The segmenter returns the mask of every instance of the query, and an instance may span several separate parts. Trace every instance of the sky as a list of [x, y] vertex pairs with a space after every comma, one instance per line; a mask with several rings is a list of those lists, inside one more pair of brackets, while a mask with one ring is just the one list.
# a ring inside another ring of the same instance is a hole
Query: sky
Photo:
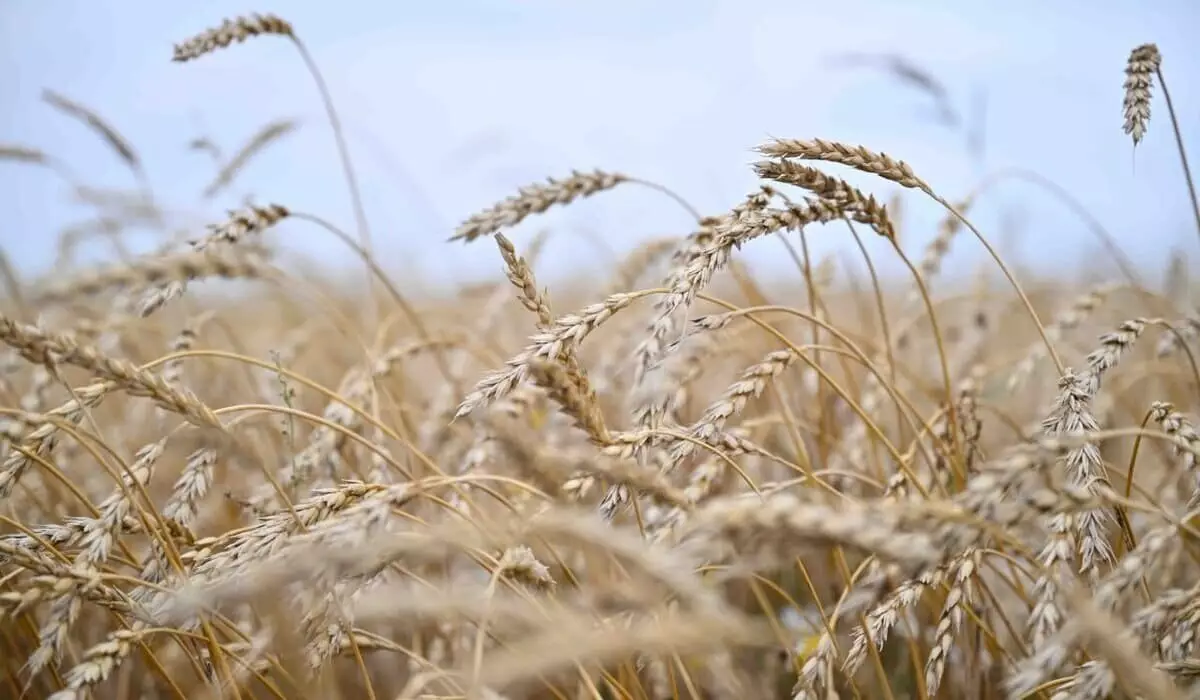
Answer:
[[[184, 3], [0, 0], [0, 142], [44, 149], [91, 186], [130, 190], [136, 181], [96, 136], [41, 101], [46, 88], [92, 107], [134, 143], [144, 161], [157, 199], [197, 227], [220, 219], [246, 195], [332, 220], [353, 232], [353, 211], [319, 95], [294, 46], [276, 37], [258, 38], [184, 65], [171, 62], [172, 45], [232, 15], [274, 11], [289, 19], [321, 69], [342, 118], [362, 188], [377, 254], [385, 267], [426, 283], [448, 284], [501, 273], [493, 243], [447, 243], [458, 222], [525, 185], [580, 169], [604, 168], [666, 185], [708, 215], [722, 213], [756, 188], [753, 148], [773, 137], [820, 138], [864, 145], [902, 159], [951, 202], [970, 192], [986, 174], [1015, 167], [1032, 170], [1069, 192], [1107, 228], [1129, 255], [1157, 273], [1173, 247], [1200, 261], [1200, 245], [1161, 91], [1156, 89], [1148, 134], [1136, 151], [1122, 129], [1122, 69], [1133, 46], [1156, 41], [1186, 142], [1200, 171], [1200, 55], [1189, 32], [1200, 25], [1200, 5], [1191, 0], [1077, 0], [970, 3], [946, 0], [683, 0], [579, 2], [540, 0], [460, 0], [334, 3], [312, 0]], [[624, 187], [528, 221], [509, 234], [519, 248], [543, 228], [552, 233], [538, 268], [552, 274], [603, 275], [608, 259], [652, 238], [689, 233], [691, 219], [681, 207], [648, 188]], [[982, 198], [970, 217], [1007, 258], [1059, 272], [1104, 264], [1102, 251], [1080, 218], [1043, 188], [1003, 179]], [[96, 216], [50, 171], [0, 161], [0, 245], [23, 274], [40, 274], [52, 265], [60, 231]], [[203, 135], [232, 153], [263, 124], [281, 118], [300, 119], [300, 127], [242, 171], [228, 195], [208, 203], [199, 194], [216, 171], [212, 159], [187, 147]], [[951, 106], [985, 136], [981, 155], [961, 132], [942, 123], [932, 99], [880, 70], [847, 64], [847, 55], [900, 54], [944, 83]], [[355, 261], [344, 247], [311, 225], [293, 221], [274, 232], [274, 239], [320, 264], [338, 267]], [[901, 226], [905, 251], [915, 257], [934, 232], [943, 210], [911, 191], [904, 197]], [[814, 253], [849, 260], [857, 253], [843, 228], [825, 227], [809, 236]], [[756, 269], [790, 265], [779, 242], [763, 239], [738, 254]], [[953, 272], [974, 269], [983, 250], [976, 241], [962, 238], [948, 264]], [[886, 202], [896, 185], [829, 167]], [[872, 256], [896, 259], [875, 240]]]

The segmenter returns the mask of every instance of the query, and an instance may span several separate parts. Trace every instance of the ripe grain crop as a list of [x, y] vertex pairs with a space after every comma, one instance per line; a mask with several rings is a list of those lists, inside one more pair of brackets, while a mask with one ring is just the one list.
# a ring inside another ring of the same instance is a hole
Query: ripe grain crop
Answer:
[[[285, 37], [298, 47], [324, 99], [355, 209], [358, 238], [288, 202], [246, 205], [136, 256], [123, 232], [151, 221], [165, 233], [178, 223], [156, 201], [133, 142], [88, 108], [48, 91], [49, 104], [95, 131], [139, 177], [136, 198], [85, 187], [58, 156], [20, 143], [0, 146], [9, 167], [51, 167], [101, 213], [63, 237], [53, 273], [19, 277], [6, 259], [0, 321], [0, 666], [3, 697], [97, 698], [700, 699], [1197, 697], [1200, 594], [1197, 318], [1189, 278], [1178, 254], [1163, 289], [1144, 286], [1119, 256], [1120, 278], [1071, 283], [1014, 271], [970, 217], [987, 188], [951, 193], [894, 154], [829, 139], [773, 139], [756, 147], [759, 187], [725, 210], [701, 214], [671, 189], [629, 174], [582, 169], [532, 184], [437, 236], [464, 245], [497, 245], [497, 280], [436, 296], [405, 286], [373, 254], [357, 185], [330, 94], [292, 24], [275, 15], [246, 15], [179, 43], [173, 58], [183, 63], [255, 37]], [[631, 183], [653, 189], [694, 216], [693, 230], [649, 241], [591, 279], [570, 286], [538, 274], [543, 237], [524, 241], [509, 230], [524, 220]], [[375, 282], [366, 300], [290, 267], [277, 238], [299, 228], [326, 232], [357, 253]], [[904, 262], [910, 278], [890, 279], [809, 254], [808, 235], [857, 239], [866, 230]], [[1137, 145], [1148, 133], [1152, 81], [1163, 86], [1162, 56], [1148, 43], [1128, 59], [1124, 127]], [[941, 276], [947, 254], [967, 230], [983, 243], [1005, 282], [961, 294]], [[216, 195], [295, 125], [284, 118], [268, 124], [228, 160], [210, 140], [193, 144], [215, 156], [202, 201]], [[797, 264], [794, 283], [758, 279], [738, 261], [740, 250], [770, 237], [785, 241]], [[924, 250], [911, 251], [894, 188], [942, 207], [944, 219]], [[116, 261], [80, 267], [70, 253], [82, 238], [100, 235], [114, 247]], [[218, 277], [239, 282], [235, 297], [201, 294]], [[935, 79], [895, 61], [909, 80], [936, 87]], [[839, 167], [871, 176], [863, 188], [838, 177]]]

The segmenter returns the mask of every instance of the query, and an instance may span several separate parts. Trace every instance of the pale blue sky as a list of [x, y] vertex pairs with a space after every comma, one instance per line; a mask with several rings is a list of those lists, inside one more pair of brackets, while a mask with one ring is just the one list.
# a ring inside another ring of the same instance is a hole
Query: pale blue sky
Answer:
[[[1200, 7], [1194, 0], [1011, 1], [891, 0], [689, 0], [574, 2], [527, 0], [333, 3], [309, 0], [193, 3], [0, 0], [0, 141], [44, 148], [94, 185], [128, 188], [133, 182], [119, 161], [88, 131], [40, 102], [47, 87], [95, 108], [138, 146], [161, 200], [215, 220], [236, 198], [203, 207], [197, 194], [214, 173], [210, 160], [186, 148], [188, 140], [206, 134], [230, 151], [272, 118], [300, 117], [303, 128], [259, 159], [239, 177], [235, 190], [354, 225], [334, 146], [315, 89], [291, 45], [274, 38], [255, 40], [186, 65], [170, 62], [172, 44], [237, 13], [277, 11], [291, 20], [325, 74], [347, 127], [376, 241], [386, 265], [415, 266], [431, 281], [498, 272], [494, 246], [445, 243], [458, 221], [525, 183], [579, 168], [611, 168], [670, 186], [709, 214], [726, 209], [755, 186], [750, 149], [770, 136], [815, 137], [861, 143], [908, 161], [920, 175], [951, 200], [967, 192], [982, 173], [957, 137], [934, 123], [928, 100], [877, 72], [834, 68], [829, 59], [850, 52], [897, 52], [928, 69], [948, 85], [958, 109], [970, 111], [974, 94], [986, 90], [987, 167], [1031, 167], [1077, 195], [1136, 258], [1155, 264], [1176, 244], [1200, 261], [1200, 252], [1161, 93], [1156, 91], [1150, 132], [1135, 154], [1121, 129], [1122, 69], [1132, 46], [1156, 41], [1196, 168], [1200, 169], [1200, 58], [1194, 42]], [[511, 234], [519, 246], [540, 225], [556, 227], [546, 264], [599, 267], [585, 230], [620, 252], [646, 238], [689, 231], [683, 211], [653, 192], [631, 187], [534, 222]], [[0, 163], [0, 243], [24, 270], [45, 269], [58, 231], [90, 215], [49, 172]], [[973, 217], [994, 240], [1001, 240], [1006, 222], [1019, 222], [1023, 258], [1057, 264], [1088, 241], [1085, 226], [1048, 195], [1018, 182], [998, 189]], [[276, 235], [329, 262], [352, 260], [314, 229], [294, 223]], [[909, 250], [918, 250], [932, 232], [938, 210], [914, 196], [908, 200]], [[757, 266], [781, 259], [779, 243], [762, 240], [742, 253]], [[846, 245], [844, 230], [831, 228], [812, 238], [818, 251]], [[885, 198], [893, 191], [885, 182], [850, 178]], [[976, 260], [979, 246], [964, 240], [956, 260]]]

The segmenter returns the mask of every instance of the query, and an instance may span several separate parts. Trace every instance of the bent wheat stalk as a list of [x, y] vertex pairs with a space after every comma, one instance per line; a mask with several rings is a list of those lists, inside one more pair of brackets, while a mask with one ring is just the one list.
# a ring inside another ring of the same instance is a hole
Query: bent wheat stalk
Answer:
[[[325, 108], [335, 139], [344, 175], [350, 192], [360, 243], [368, 253], [373, 255], [370, 231], [356, 175], [352, 165], [342, 126], [326, 83], [306, 46], [295, 33], [291, 23], [273, 14], [254, 14], [230, 20], [226, 18], [219, 27], [207, 30], [175, 46], [173, 60], [177, 62], [185, 62], [196, 59], [236, 42], [240, 43], [253, 36], [266, 35], [284, 36], [292, 41], [315, 82]], [[371, 315], [375, 316], [373, 294], [369, 294]], [[369, 280], [371, 272], [368, 267], [367, 272]]]

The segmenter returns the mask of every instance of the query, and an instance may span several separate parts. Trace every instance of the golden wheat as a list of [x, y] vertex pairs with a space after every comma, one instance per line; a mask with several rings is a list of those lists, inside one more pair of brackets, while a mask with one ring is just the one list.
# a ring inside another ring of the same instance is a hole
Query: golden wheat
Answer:
[[[245, 15], [175, 46], [181, 63], [259, 35], [286, 36], [298, 46], [325, 99], [360, 223], [358, 244], [334, 224], [281, 204], [250, 205], [139, 257], [122, 240], [132, 222], [178, 223], [148, 194], [73, 186], [104, 214], [60, 241], [62, 264], [41, 277], [5, 267], [7, 297], [0, 313], [0, 677], [4, 697], [530, 699], [703, 698], [1180, 698], [1195, 695], [1200, 614], [1195, 519], [1200, 493], [1195, 309], [1179, 255], [1164, 290], [1145, 289], [1127, 269], [1124, 280], [1015, 279], [993, 247], [987, 248], [1012, 287], [961, 294], [938, 274], [959, 229], [987, 238], [966, 216], [985, 189], [962, 192], [953, 207], [900, 158], [826, 139], [775, 139], [758, 147], [760, 187], [705, 217], [665, 187], [612, 172], [582, 170], [530, 186], [463, 221], [451, 240], [495, 239], [502, 278], [435, 297], [410, 290], [373, 256], [356, 183], [328, 91], [289, 22], [276, 15]], [[647, 242], [613, 266], [572, 284], [534, 273], [544, 237], [521, 243], [504, 234], [522, 220], [629, 183], [655, 188], [695, 216], [694, 230]], [[355, 250], [379, 285], [366, 300], [289, 270], [264, 233], [314, 223]], [[949, 211], [915, 265], [897, 233], [895, 205], [822, 169], [845, 165], [931, 197]], [[912, 280], [882, 278], [809, 253], [809, 233], [855, 238], [869, 227], [907, 264]], [[1125, 128], [1137, 144], [1145, 136], [1152, 80], [1162, 81], [1160, 55], [1152, 44], [1134, 49], [1126, 75]], [[796, 281], [769, 282], [739, 265], [737, 251], [773, 235], [795, 252]], [[294, 127], [272, 121], [229, 160], [217, 156], [204, 196], [220, 194], [248, 162]], [[139, 174], [135, 147], [88, 108], [47, 92], [50, 104], [88, 125]], [[122, 260], [81, 267], [69, 261], [83, 230], [108, 234]], [[42, 150], [10, 144], [0, 159], [67, 171]], [[218, 278], [259, 281], [236, 296], [200, 296], [199, 285]], [[933, 77], [897, 58], [891, 68], [938, 98], [944, 91]]]

